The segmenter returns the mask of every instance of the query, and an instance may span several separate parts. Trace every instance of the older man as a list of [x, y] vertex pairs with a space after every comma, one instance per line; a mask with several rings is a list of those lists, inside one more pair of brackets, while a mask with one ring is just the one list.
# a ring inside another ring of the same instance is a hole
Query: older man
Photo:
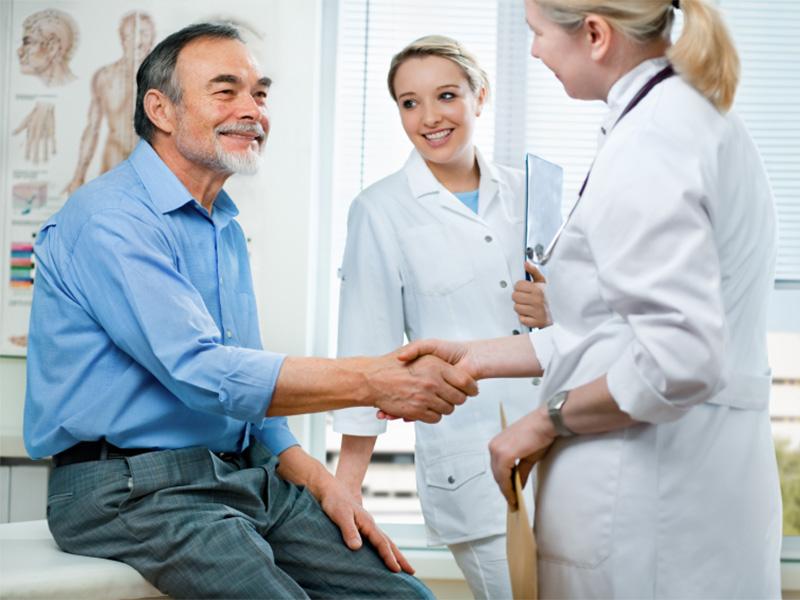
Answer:
[[233, 172], [255, 173], [269, 128], [266, 100], [270, 84], [234, 28], [213, 23], [189, 26], [162, 41], [141, 65], [137, 77], [136, 130], [142, 140], [126, 162], [79, 189], [42, 230], [36, 245], [38, 268], [31, 321], [24, 439], [31, 457], [54, 456], [48, 511], [51, 530], [60, 547], [70, 552], [118, 559], [133, 566], [157, 587], [172, 597], [278, 598], [289, 597], [427, 597], [428, 590], [410, 575], [412, 568], [337, 480], [298, 446], [283, 416], [367, 404], [393, 416], [434, 422], [477, 391], [474, 381], [461, 371], [433, 357], [406, 365], [392, 356], [335, 360], [287, 357], [262, 351], [244, 236], [234, 217], [238, 211], [221, 186]]

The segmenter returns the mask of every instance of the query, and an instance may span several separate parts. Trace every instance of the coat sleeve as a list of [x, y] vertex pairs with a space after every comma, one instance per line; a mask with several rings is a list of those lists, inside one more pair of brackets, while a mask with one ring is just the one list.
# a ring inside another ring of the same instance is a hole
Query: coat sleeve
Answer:
[[[400, 257], [395, 234], [387, 215], [375, 207], [380, 198], [368, 198], [363, 194], [352, 202], [348, 217], [348, 231], [341, 273], [338, 336], [338, 357], [383, 355], [400, 347], [403, 343], [404, 326], [403, 291]], [[339, 433], [355, 435], [376, 435], [386, 431], [386, 422], [377, 418], [375, 408], [350, 408], [334, 411], [334, 430]]]
[[676, 421], [694, 405], [702, 403], [724, 387], [723, 369], [727, 339], [725, 309], [721, 292], [720, 265], [713, 224], [716, 207], [715, 165], [708, 149], [688, 149], [668, 132], [650, 126], [611, 151], [612, 158], [594, 167], [604, 172], [596, 189], [586, 191], [598, 200], [584, 218], [589, 245], [598, 268], [600, 293], [609, 309], [624, 319], [632, 335], [627, 349], [614, 361], [607, 374], [609, 389], [621, 409], [637, 420], [654, 423]]

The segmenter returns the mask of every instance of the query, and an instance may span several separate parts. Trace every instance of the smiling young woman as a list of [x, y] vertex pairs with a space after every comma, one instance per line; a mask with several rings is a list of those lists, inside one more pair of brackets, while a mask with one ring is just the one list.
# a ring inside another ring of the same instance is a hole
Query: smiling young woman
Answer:
[[[544, 304], [541, 286], [524, 280], [525, 181], [523, 172], [487, 162], [473, 143], [473, 133], [489, 92], [489, 81], [468, 49], [453, 39], [430, 35], [412, 43], [393, 58], [388, 77], [389, 90], [398, 107], [402, 125], [414, 148], [403, 169], [366, 188], [351, 205], [342, 275], [338, 348], [339, 356], [384, 354], [382, 348], [395, 348], [403, 343], [404, 334], [411, 340], [432, 336], [446, 336], [470, 339], [519, 333], [524, 330], [514, 309], [513, 285], [538, 291], [537, 302]], [[435, 426], [416, 425], [416, 463], [418, 490], [430, 544], [448, 544], [476, 599], [512, 597], [505, 553], [506, 503], [491, 479], [487, 441], [501, 429], [499, 404], [502, 399], [506, 414], [513, 422], [533, 403], [536, 389], [529, 380], [499, 379], [482, 384], [480, 400], [471, 401]], [[344, 434], [337, 474], [358, 498], [377, 435], [386, 430], [373, 411], [348, 410], [335, 413], [333, 429]]]

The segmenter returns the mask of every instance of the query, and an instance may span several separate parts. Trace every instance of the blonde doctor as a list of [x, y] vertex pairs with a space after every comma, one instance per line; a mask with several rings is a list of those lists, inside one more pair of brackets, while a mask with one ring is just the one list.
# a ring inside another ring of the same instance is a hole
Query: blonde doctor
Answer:
[[[489, 91], [489, 82], [472, 54], [457, 41], [441, 36], [427, 36], [412, 43], [393, 58], [388, 77], [389, 90], [398, 107], [402, 124], [414, 148], [403, 169], [365, 189], [351, 204], [342, 273], [338, 349], [339, 356], [383, 354], [402, 345], [404, 333], [410, 340], [434, 335], [464, 340], [528, 332], [524, 325], [545, 326], [548, 318], [543, 301], [543, 280], [537, 272], [533, 283], [524, 281], [525, 180], [523, 172], [487, 162], [472, 142], [473, 131]], [[492, 477], [487, 442], [501, 430], [499, 408], [501, 399], [510, 422], [535, 408], [539, 378], [488, 381], [481, 386], [480, 395], [434, 426], [415, 424], [417, 485], [430, 545], [449, 545], [476, 598], [509, 598], [511, 594], [505, 551], [506, 504]], [[344, 434], [337, 474], [360, 500], [362, 483], [377, 435], [385, 431], [385, 422], [377, 419], [375, 410], [346, 409], [335, 413], [333, 429]]]
[[[599, 129], [599, 148], [581, 198], [548, 256], [552, 270], [547, 291], [555, 325], [526, 336], [471, 342], [415, 342], [406, 351], [406, 358], [432, 351], [479, 377], [544, 375], [540, 406], [491, 441], [493, 475], [511, 503], [510, 472], [516, 461], [523, 476], [539, 461], [535, 533], [538, 541], [540, 598], [780, 598], [781, 503], [768, 406], [771, 381], [765, 334], [768, 297], [773, 283], [776, 245], [776, 218], [772, 194], [759, 153], [738, 116], [731, 111], [740, 63], [714, 0], [526, 0], [527, 21], [535, 36], [531, 52], [558, 76], [569, 97], [607, 101], [608, 112]], [[673, 47], [669, 32], [677, 9], [684, 11], [683, 31]]]

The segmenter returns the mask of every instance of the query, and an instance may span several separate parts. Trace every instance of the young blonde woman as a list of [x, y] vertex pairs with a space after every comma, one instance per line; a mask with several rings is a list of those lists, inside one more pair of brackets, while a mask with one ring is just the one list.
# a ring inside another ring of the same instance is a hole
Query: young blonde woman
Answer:
[[[339, 356], [383, 354], [402, 345], [404, 333], [409, 339], [443, 336], [464, 340], [521, 333], [526, 327], [547, 325], [540, 275], [532, 282], [524, 281], [525, 180], [523, 172], [487, 162], [475, 146], [472, 134], [489, 92], [489, 82], [471, 52], [457, 41], [441, 36], [427, 36], [412, 43], [393, 58], [388, 77], [389, 90], [398, 107], [403, 126], [414, 147], [403, 169], [365, 189], [351, 204], [342, 274], [338, 348]], [[476, 598], [511, 598], [505, 548], [506, 502], [492, 479], [487, 442], [500, 431], [500, 400], [510, 422], [535, 408], [539, 379], [486, 381], [479, 395], [435, 425], [416, 424], [415, 458], [418, 490], [430, 545], [449, 545]], [[385, 421], [377, 420], [375, 410], [345, 410], [335, 414], [334, 429], [344, 434], [337, 474], [359, 498], [361, 487], [377, 435], [385, 431]]]
[[[540, 598], [780, 598], [781, 501], [768, 407], [771, 379], [766, 349], [765, 328], [768, 298], [773, 282], [776, 245], [776, 221], [773, 197], [759, 153], [738, 116], [731, 112], [740, 64], [714, 0], [526, 0], [527, 21], [535, 36], [531, 53], [555, 73], [571, 98], [606, 100], [609, 112], [601, 125], [599, 147], [581, 198], [551, 254], [547, 294], [555, 325], [527, 336], [472, 342], [416, 342], [404, 357], [432, 351], [479, 377], [544, 375], [540, 407], [494, 438], [490, 445], [494, 477], [511, 503], [510, 470], [517, 460], [523, 477], [539, 461], [535, 533], [538, 541]], [[673, 46], [669, 38], [676, 9], [684, 12], [683, 32]]]

